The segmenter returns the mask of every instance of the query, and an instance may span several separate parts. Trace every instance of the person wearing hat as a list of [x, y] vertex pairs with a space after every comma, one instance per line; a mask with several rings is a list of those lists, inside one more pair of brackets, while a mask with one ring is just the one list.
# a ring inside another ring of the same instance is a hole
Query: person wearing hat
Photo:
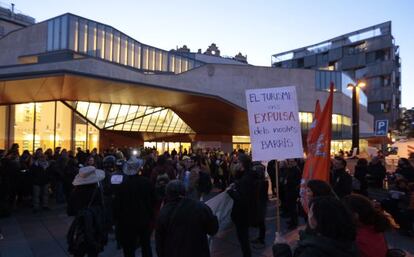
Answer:
[[135, 252], [138, 247], [138, 239], [141, 247], [143, 257], [152, 257], [152, 252], [150, 243], [151, 231], [151, 225], [154, 219], [154, 211], [156, 202], [156, 198], [154, 186], [148, 178], [137, 174], [143, 165], [144, 161], [133, 156], [124, 164], [123, 170], [124, 176], [116, 192], [113, 202], [114, 219], [117, 226], [117, 236], [125, 257], [131, 257], [135, 256]]
[[[96, 210], [100, 210], [103, 212], [103, 205], [102, 190], [99, 184], [105, 177], [105, 173], [103, 170], [97, 169], [93, 166], [87, 166], [79, 169], [79, 172], [76, 176], [72, 183], [75, 186], [69, 198], [67, 209], [67, 214], [70, 216], [77, 216], [80, 211], [93, 207], [102, 207], [102, 208], [95, 208]], [[87, 255], [92, 256], [97, 256], [100, 250], [102, 251], [105, 243], [103, 243], [99, 250], [94, 246], [90, 246], [86, 244], [82, 244], [82, 246], [72, 250], [75, 257]]]

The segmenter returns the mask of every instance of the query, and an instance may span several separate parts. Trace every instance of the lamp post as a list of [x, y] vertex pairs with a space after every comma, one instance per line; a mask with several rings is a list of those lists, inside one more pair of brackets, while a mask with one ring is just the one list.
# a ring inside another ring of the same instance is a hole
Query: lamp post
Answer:
[[359, 102], [359, 92], [361, 88], [365, 87], [365, 83], [361, 81], [359, 81], [356, 85], [351, 83], [350, 82], [347, 86], [348, 89], [352, 90], [352, 152], [356, 147], [356, 154], [359, 154]]

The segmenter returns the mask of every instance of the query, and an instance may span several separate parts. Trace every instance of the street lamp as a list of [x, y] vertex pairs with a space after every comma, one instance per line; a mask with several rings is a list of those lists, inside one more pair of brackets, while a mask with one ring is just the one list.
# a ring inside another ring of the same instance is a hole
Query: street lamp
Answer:
[[362, 81], [358, 81], [357, 85], [350, 83], [347, 86], [348, 89], [352, 90], [352, 152], [356, 147], [356, 154], [359, 154], [359, 97], [360, 99], [359, 94], [360, 88], [362, 88], [366, 86], [366, 84]]

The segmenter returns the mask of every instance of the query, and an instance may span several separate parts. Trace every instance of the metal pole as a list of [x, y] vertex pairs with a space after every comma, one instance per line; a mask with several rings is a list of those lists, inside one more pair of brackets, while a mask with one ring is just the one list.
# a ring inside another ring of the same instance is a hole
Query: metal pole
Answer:
[[357, 151], [356, 154], [359, 154], [359, 93], [357, 88], [357, 84], [352, 87], [352, 152], [356, 147]]
[[280, 233], [280, 206], [279, 189], [279, 164], [277, 160], [275, 162], [275, 170], [276, 170], [275, 174], [276, 178], [276, 233]]

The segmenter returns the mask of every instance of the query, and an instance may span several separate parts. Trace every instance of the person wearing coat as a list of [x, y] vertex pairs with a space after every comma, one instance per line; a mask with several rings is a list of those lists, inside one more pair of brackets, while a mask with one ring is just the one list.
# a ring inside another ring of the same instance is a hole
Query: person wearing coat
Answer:
[[42, 202], [42, 208], [45, 210], [49, 210], [48, 204], [49, 194], [49, 187], [51, 180], [51, 168], [42, 150], [43, 149], [38, 148], [35, 153], [35, 159], [29, 170], [29, 173], [32, 179], [33, 187], [33, 193], [32, 197], [33, 205], [33, 212], [37, 213], [40, 209], [40, 202]]
[[179, 180], [172, 180], [167, 184], [166, 191], [166, 203], [161, 210], [157, 223], [155, 238], [156, 242], [156, 248], [158, 257], [210, 257], [210, 254], [207, 235], [212, 236], [217, 233], [219, 227], [217, 218], [212, 212], [210, 208], [205, 204], [199, 201], [184, 197], [185, 195], [185, 185]]
[[347, 163], [345, 162], [347, 161], [340, 157], [336, 157], [333, 161], [333, 172], [331, 178], [331, 185], [333, 189], [337, 196], [341, 199], [347, 195], [351, 194], [352, 190], [352, 176], [347, 173], [346, 168]]
[[123, 171], [124, 175], [122, 183], [118, 187], [113, 200], [113, 217], [116, 224], [119, 243], [123, 250], [125, 257], [131, 257], [135, 256], [135, 252], [138, 247], [138, 239], [141, 247], [143, 257], [152, 257], [152, 253], [150, 241], [151, 235], [151, 225], [154, 219], [154, 210], [156, 203], [156, 198], [155, 189], [149, 178], [137, 174], [139, 170], [143, 165], [143, 160], [133, 156], [124, 164]]
[[[103, 207], [102, 188], [98, 185], [105, 177], [105, 172], [92, 166], [87, 166], [81, 168], [72, 183], [74, 187], [68, 200], [67, 209], [67, 215], [76, 217], [79, 213], [87, 208], [92, 207], [98, 212], [103, 213]], [[100, 249], [98, 249], [94, 246], [88, 245], [85, 243], [75, 248], [69, 244], [69, 252], [73, 254], [76, 257], [82, 257], [86, 255], [90, 257], [98, 256], [99, 252], [102, 251], [107, 242], [104, 240], [100, 242]], [[104, 231], [103, 239], [106, 237], [106, 231]], [[95, 223], [93, 226], [97, 226]], [[101, 229], [105, 229], [101, 227]]]
[[[242, 174], [230, 188], [227, 192], [234, 201], [231, 214], [231, 218], [236, 228], [237, 235], [243, 255], [243, 257], [251, 257], [251, 251], [249, 237], [249, 226], [258, 227], [261, 231], [258, 240], [253, 240], [255, 244], [260, 247], [264, 245], [264, 235], [265, 229], [264, 224], [267, 196], [263, 179], [260, 178], [258, 170], [253, 169], [250, 157], [244, 154], [239, 154], [238, 158], [240, 163], [238, 174]], [[260, 170], [264, 173], [264, 168]]]
[[301, 233], [301, 237], [297, 244], [296, 249], [292, 252], [291, 248], [282, 237], [277, 236], [272, 249], [274, 257], [358, 257], [358, 252], [355, 244], [356, 230], [352, 215], [348, 209], [342, 204], [340, 200], [330, 196], [316, 197], [311, 200], [308, 215], [308, 228], [305, 233]]
[[368, 183], [372, 186], [376, 188], [382, 188], [383, 186], [383, 181], [386, 176], [386, 169], [379, 158], [378, 157], [374, 157], [368, 166], [368, 174], [367, 179], [368, 177]]
[[357, 194], [353, 194], [343, 198], [343, 202], [351, 211], [354, 215], [357, 226], [357, 231], [356, 242], [360, 256], [361, 257], [386, 257], [388, 249], [387, 243], [385, 237], [385, 231], [391, 228], [389, 220], [380, 211], [376, 209], [373, 203], [366, 197]]

